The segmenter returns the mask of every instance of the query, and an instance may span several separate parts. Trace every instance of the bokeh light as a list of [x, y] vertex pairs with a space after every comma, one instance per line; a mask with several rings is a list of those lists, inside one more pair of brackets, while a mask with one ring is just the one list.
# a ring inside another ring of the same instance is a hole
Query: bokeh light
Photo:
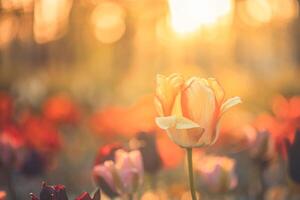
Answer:
[[36, 42], [43, 43], [55, 40], [62, 36], [65, 32], [68, 24], [69, 15], [72, 5], [72, 0], [40, 0], [35, 3], [34, 10], [34, 34]]
[[119, 4], [111, 2], [112, 1], [103, 1], [105, 2], [101, 2], [96, 6], [91, 15], [91, 22], [94, 27], [94, 34], [97, 39], [98, 40], [103, 43], [113, 43], [119, 40], [124, 34], [126, 29], [125, 18], [125, 11]]
[[218, 22], [225, 16], [232, 12], [233, 6], [233, 1], [229, 0], [220, 1], [216, 0], [207, 1], [203, 0], [189, 0], [185, 1], [175, 0], [169, 0], [170, 16], [170, 21], [171, 25], [175, 32], [182, 34], [187, 33], [193, 32], [203, 27], [207, 26], [211, 26]]

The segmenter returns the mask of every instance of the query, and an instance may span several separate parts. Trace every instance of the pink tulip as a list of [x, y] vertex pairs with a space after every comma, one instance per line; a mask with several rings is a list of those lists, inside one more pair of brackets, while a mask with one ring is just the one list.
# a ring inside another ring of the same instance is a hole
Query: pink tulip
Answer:
[[119, 195], [128, 194], [132, 194], [137, 190], [138, 186], [142, 184], [143, 178], [143, 166], [142, 157], [140, 151], [136, 150], [127, 152], [122, 149], [120, 149], [115, 152], [115, 162], [111, 161], [105, 161], [104, 164], [96, 165], [93, 171], [95, 178], [99, 177], [103, 178], [113, 191], [118, 193]]

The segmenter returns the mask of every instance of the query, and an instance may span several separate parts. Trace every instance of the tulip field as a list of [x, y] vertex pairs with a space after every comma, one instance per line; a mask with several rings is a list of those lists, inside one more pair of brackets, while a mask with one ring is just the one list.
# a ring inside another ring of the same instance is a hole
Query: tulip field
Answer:
[[0, 200], [300, 200], [300, 27], [299, 0], [139, 0], [0, 0]]

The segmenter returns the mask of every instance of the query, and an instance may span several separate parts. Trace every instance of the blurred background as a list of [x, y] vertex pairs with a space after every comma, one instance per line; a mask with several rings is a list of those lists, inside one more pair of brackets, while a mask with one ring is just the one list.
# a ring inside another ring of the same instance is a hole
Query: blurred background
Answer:
[[[91, 175], [91, 171], [99, 146], [114, 141], [128, 142], [138, 132], [157, 132], [154, 122], [155, 111], [152, 105], [156, 74], [181, 73], [185, 76], [216, 77], [224, 88], [227, 96], [237, 95], [243, 99], [243, 104], [234, 110], [228, 120], [234, 126], [251, 124], [263, 112], [274, 113], [274, 96], [282, 95], [289, 98], [300, 94], [300, 21], [298, 0], [113, 0], [0, 0], [0, 86], [1, 132], [21, 132], [22, 140], [17, 133], [13, 135], [14, 147], [26, 146], [26, 152], [16, 161], [18, 170], [11, 173], [11, 177], [0, 176], [0, 190], [10, 190], [6, 180], [12, 180], [18, 199], [23, 199], [31, 192], [39, 193], [41, 181], [46, 180], [51, 183], [60, 183], [65, 185], [71, 193], [78, 194], [82, 191], [92, 191], [94, 187]], [[180, 155], [179, 161], [169, 158], [172, 154], [165, 144], [169, 143], [163, 133], [158, 133], [157, 145], [166, 169], [163, 174], [169, 182], [183, 177], [175, 176], [177, 170], [182, 170]], [[236, 143], [226, 144], [226, 153], [236, 158], [244, 157], [237, 153], [242, 151], [243, 141], [251, 138], [248, 131], [245, 135], [239, 135]], [[181, 149], [172, 146], [178, 153]], [[24, 167], [25, 159], [29, 164]], [[38, 162], [43, 163], [41, 168]]]

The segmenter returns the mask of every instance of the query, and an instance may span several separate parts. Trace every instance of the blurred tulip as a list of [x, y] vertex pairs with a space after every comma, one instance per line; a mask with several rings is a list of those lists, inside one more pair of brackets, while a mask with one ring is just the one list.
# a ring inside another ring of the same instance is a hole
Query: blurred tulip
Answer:
[[142, 97], [138, 100], [133, 105], [125, 107], [117, 106], [113, 106], [107, 107], [93, 115], [90, 120], [90, 125], [92, 130], [96, 133], [101, 134], [101, 136], [111, 140], [114, 136], [119, 135], [129, 138], [133, 137], [136, 133], [142, 131], [147, 132], [151, 132], [156, 128], [154, 120], [156, 114], [155, 109], [153, 103], [153, 95], [147, 95]]
[[26, 141], [29, 146], [37, 151], [46, 155], [50, 156], [56, 153], [60, 150], [62, 141], [57, 129], [51, 122], [46, 119], [42, 117], [34, 116], [29, 114], [29, 115], [24, 117], [21, 122], [21, 123]]
[[45, 117], [51, 121], [52, 121], [59, 124], [62, 123], [69, 123], [74, 124], [78, 122], [80, 117], [79, 115], [79, 111], [77, 107], [73, 101], [68, 97], [63, 95], [57, 95], [47, 99], [43, 106], [43, 112]]
[[201, 156], [201, 158], [200, 159], [196, 161], [196, 171], [199, 173], [200, 177], [200, 181], [201, 185], [202, 185], [211, 192], [223, 193], [233, 189], [237, 186], [237, 182], [238, 180], [236, 175], [234, 171], [235, 169], [235, 160], [226, 157], [208, 156]]
[[13, 168], [16, 163], [17, 163], [18, 159], [17, 153], [21, 148], [24, 144], [24, 139], [20, 133], [18, 128], [14, 125], [6, 125], [0, 132], [0, 167], [5, 167], [9, 169]]
[[172, 141], [182, 147], [188, 148], [193, 147], [199, 147], [214, 144], [218, 137], [218, 124], [222, 114], [235, 105], [241, 103], [241, 99], [238, 97], [231, 98], [225, 101], [224, 97], [225, 95], [223, 89], [216, 80], [212, 78], [207, 79], [201, 79], [197, 77], [193, 77], [186, 81], [185, 81], [181, 75], [173, 74], [167, 77], [162, 75], [157, 75], [157, 84], [155, 102], [156, 109], [160, 117], [156, 117], [156, 122], [159, 127], [167, 132]]
[[136, 137], [132, 139], [129, 143], [131, 149], [139, 149], [142, 155], [144, 166], [145, 171], [149, 173], [156, 173], [162, 166], [162, 161], [158, 152], [157, 148], [156, 139], [156, 135], [153, 133], [139, 132]]
[[10, 144], [13, 148], [18, 149], [25, 145], [24, 137], [21, 131], [21, 128], [20, 128], [16, 125], [12, 123], [5, 125], [0, 131], [0, 136], [2, 140]]
[[6, 192], [4, 191], [0, 191], [0, 200], [6, 200]]
[[120, 149], [115, 152], [115, 162], [110, 160], [104, 162], [104, 164], [96, 165], [93, 170], [93, 175], [96, 182], [98, 185], [98, 180], [102, 177], [109, 186], [111, 190], [121, 196], [124, 195], [132, 195], [142, 183], [143, 179], [143, 165], [141, 153], [137, 150], [127, 152], [121, 149]]
[[300, 118], [300, 96], [294, 96], [289, 99], [285, 98], [284, 96], [278, 95], [279, 96], [274, 97], [273, 101], [272, 106], [273, 111], [276, 116], [277, 117], [281, 119], [288, 119], [295, 120], [299, 122]]
[[13, 109], [13, 101], [11, 97], [7, 94], [3, 92], [0, 92], [0, 127], [1, 127], [12, 119]]
[[[94, 166], [103, 165], [107, 160], [115, 161], [115, 153], [118, 149], [122, 149], [123, 147], [121, 144], [117, 143], [112, 143], [103, 146], [99, 148], [98, 153], [97, 153]], [[108, 181], [107, 177], [105, 181], [104, 176], [94, 176], [96, 182], [104, 192], [106, 194], [110, 197], [112, 198], [118, 196], [118, 193], [112, 189], [113, 187], [112, 183]]]
[[[64, 185], [58, 185], [50, 186], [45, 183], [42, 184], [42, 189], [40, 193], [40, 198], [37, 197], [33, 194], [32, 193], [30, 194], [31, 200], [68, 200], [68, 198], [65, 187]], [[92, 199], [89, 194], [86, 192], [83, 193], [79, 196], [74, 199], [77, 200], [100, 200], [100, 190], [98, 189], [95, 193]]]
[[297, 128], [300, 128], [300, 97], [296, 96], [288, 99], [282, 96], [278, 96], [274, 98], [272, 106], [275, 116], [267, 114], [263, 114], [257, 117], [255, 124], [256, 128], [260, 131], [266, 131], [270, 132], [273, 139], [275, 143], [276, 150], [286, 159], [286, 155], [285, 140], [288, 139], [291, 143], [294, 139], [294, 134]]

